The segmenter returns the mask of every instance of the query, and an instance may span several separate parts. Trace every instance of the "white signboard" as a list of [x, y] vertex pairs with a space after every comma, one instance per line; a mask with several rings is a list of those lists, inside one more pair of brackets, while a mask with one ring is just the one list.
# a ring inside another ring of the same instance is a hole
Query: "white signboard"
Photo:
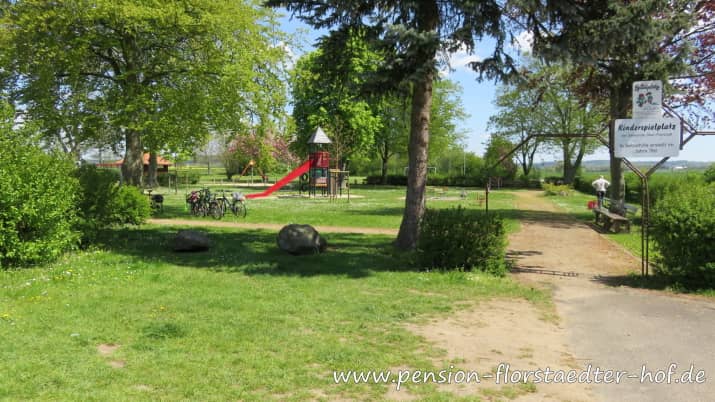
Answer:
[[619, 158], [628, 157], [671, 157], [679, 155], [681, 140], [681, 125], [679, 119], [669, 118], [659, 118], [657, 119], [619, 119], [615, 121], [614, 150], [614, 155]]
[[662, 117], [662, 101], [663, 87], [661, 81], [638, 81], [633, 83], [632, 100], [633, 111], [632, 116], [635, 119], [657, 119]]

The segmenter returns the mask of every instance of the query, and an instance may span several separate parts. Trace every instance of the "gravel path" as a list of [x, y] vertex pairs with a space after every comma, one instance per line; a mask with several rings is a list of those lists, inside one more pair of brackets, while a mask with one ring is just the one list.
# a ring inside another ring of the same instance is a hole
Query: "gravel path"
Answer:
[[[519, 209], [529, 211], [520, 231], [510, 237], [510, 254], [516, 261], [516, 278], [528, 283], [536, 283], [553, 289], [554, 300], [561, 324], [565, 331], [567, 344], [581, 366], [609, 370], [623, 372], [619, 383], [590, 384], [591, 395], [583, 396], [601, 401], [713, 401], [715, 393], [715, 303], [711, 299], [673, 295], [667, 293], [606, 285], [608, 277], [640, 271], [640, 261], [598, 233], [588, 225], [554, 213], [559, 211], [538, 192], [515, 192]], [[673, 372], [668, 385], [668, 371]]]

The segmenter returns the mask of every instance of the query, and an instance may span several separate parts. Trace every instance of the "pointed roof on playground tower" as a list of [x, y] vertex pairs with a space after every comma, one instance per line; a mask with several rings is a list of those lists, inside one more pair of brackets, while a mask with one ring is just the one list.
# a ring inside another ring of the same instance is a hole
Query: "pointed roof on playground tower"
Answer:
[[323, 130], [319, 127], [318, 127], [316, 131], [311, 137], [308, 141], [308, 144], [329, 144], [333, 142], [327, 137], [327, 136]]

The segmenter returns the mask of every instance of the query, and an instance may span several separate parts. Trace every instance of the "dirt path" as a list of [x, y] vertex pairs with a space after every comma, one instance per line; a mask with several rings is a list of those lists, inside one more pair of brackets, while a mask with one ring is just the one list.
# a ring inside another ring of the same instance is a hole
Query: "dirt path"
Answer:
[[[197, 220], [167, 219], [149, 219], [147, 223], [159, 225], [185, 226], [204, 227], [226, 227], [250, 229], [262, 229], [279, 231], [285, 224], [256, 223], [235, 222], [223, 221]], [[318, 232], [331, 233], [345, 233], [368, 234], [393, 235], [397, 235], [397, 229], [375, 228], [345, 227], [329, 226], [314, 226]]]
[[[603, 285], [605, 276], [625, 274], [630, 271], [639, 271], [640, 261], [599, 234], [586, 224], [574, 221], [566, 216], [549, 215], [559, 211], [538, 192], [516, 192], [518, 208], [528, 211], [521, 230], [510, 237], [510, 254], [515, 260], [519, 272], [516, 277], [526, 282], [542, 284], [553, 289], [555, 305], [567, 337], [566, 341], [582, 367], [589, 365], [605, 370], [626, 371], [619, 384], [590, 384], [596, 400], [613, 401], [710, 401], [715, 393], [715, 346], [712, 341], [715, 330], [715, 302], [673, 296], [666, 293]], [[692, 380], [701, 369], [707, 379], [701, 384], [685, 383], [692, 364]], [[676, 364], [670, 385], [661, 377], [667, 373], [672, 364]]]
[[[496, 300], [481, 304], [474, 309], [459, 312], [446, 319], [440, 318], [423, 325], [407, 327], [447, 353], [446, 359], [434, 363], [439, 368], [456, 361], [459, 368], [485, 374], [480, 384], [444, 385], [440, 389], [462, 396], [477, 396], [485, 400], [510, 399], [521, 401], [711, 401], [715, 392], [715, 346], [711, 340], [715, 331], [715, 305], [712, 301], [681, 297], [659, 292], [608, 286], [608, 278], [640, 270], [640, 260], [605, 238], [587, 224], [574, 220], [537, 192], [515, 192], [518, 209], [525, 211], [520, 230], [509, 238], [509, 255], [516, 263], [514, 278], [528, 285], [548, 288], [553, 292], [556, 320], [544, 319], [545, 312], [524, 301]], [[533, 388], [496, 386], [494, 374], [503, 363], [522, 374], [552, 371], [551, 384], [539, 383]], [[408, 393], [389, 393], [391, 399], [410, 399]], [[566, 377], [570, 371], [576, 376], [572, 381]], [[704, 383], [685, 383], [681, 380], [699, 381]], [[667, 372], [673, 370], [669, 385]]]

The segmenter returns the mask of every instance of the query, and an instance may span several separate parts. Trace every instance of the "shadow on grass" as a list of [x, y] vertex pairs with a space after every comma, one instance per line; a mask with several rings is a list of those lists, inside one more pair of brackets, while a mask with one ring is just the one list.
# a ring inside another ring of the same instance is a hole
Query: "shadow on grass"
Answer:
[[358, 209], [353, 209], [345, 211], [346, 214], [353, 215], [381, 216], [400, 217], [404, 214], [404, 207], [386, 207], [382, 208]]
[[593, 281], [607, 286], [616, 287], [627, 287], [640, 289], [659, 290], [665, 290], [680, 293], [713, 293], [714, 288], [703, 287], [701, 282], [697, 282], [677, 279], [662, 275], [652, 274], [648, 276], [643, 276], [639, 274], [629, 274], [631, 275], [611, 276], [599, 276], [592, 279]]
[[537, 222], [549, 227], [566, 229], [575, 227], [583, 224], [580, 218], [578, 220], [574, 219], [574, 215], [567, 212], [535, 211], [529, 210], [507, 209], [490, 209], [489, 213], [497, 214], [506, 219], [518, 220], [524, 222]]
[[141, 261], [151, 263], [162, 263], [192, 268], [212, 270], [218, 272], [232, 272], [250, 275], [304, 276], [339, 275], [354, 278], [366, 277], [375, 271], [408, 271], [417, 269], [408, 266], [397, 257], [390, 243], [391, 238], [383, 236], [369, 236], [358, 234], [325, 234], [328, 244], [326, 253], [302, 256], [292, 256], [280, 250], [276, 243], [277, 233], [260, 230], [243, 230], [216, 228], [194, 229], [207, 235], [211, 242], [210, 250], [202, 252], [173, 252], [172, 247], [174, 236], [181, 227], [163, 226], [150, 226], [138, 228], [128, 228], [105, 231], [98, 242], [98, 246], [115, 253], [129, 256]]

